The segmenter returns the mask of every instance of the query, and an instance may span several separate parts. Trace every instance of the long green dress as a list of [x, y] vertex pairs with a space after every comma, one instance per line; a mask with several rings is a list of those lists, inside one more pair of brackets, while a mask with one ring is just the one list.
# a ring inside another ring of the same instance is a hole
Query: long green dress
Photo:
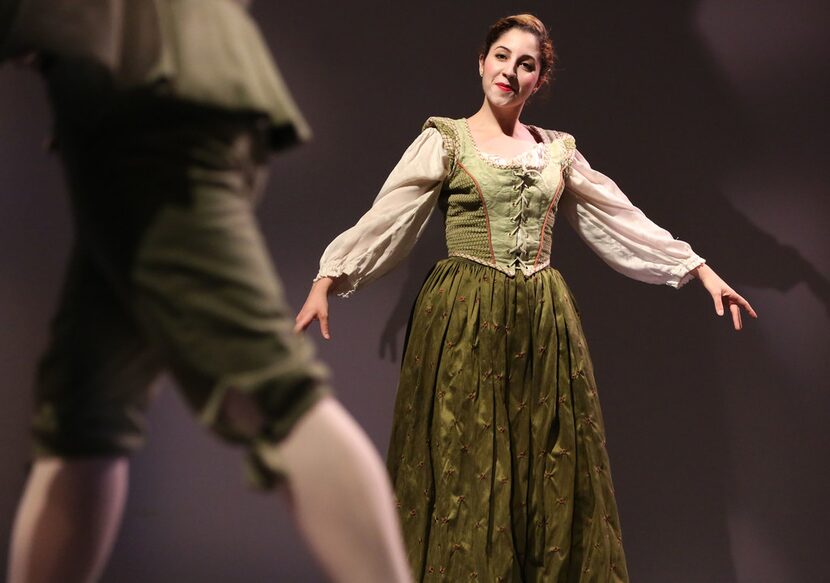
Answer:
[[440, 131], [454, 158], [441, 195], [450, 257], [437, 263], [425, 283], [415, 305], [404, 354], [388, 460], [415, 580], [510, 582], [563, 581], [627, 581], [627, 574], [597, 392], [591, 363], [574, 300], [559, 272], [547, 265], [552, 227], [575, 142], [567, 134], [545, 133], [548, 161], [542, 170], [495, 164], [478, 153], [464, 122], [433, 118], [427, 123]]

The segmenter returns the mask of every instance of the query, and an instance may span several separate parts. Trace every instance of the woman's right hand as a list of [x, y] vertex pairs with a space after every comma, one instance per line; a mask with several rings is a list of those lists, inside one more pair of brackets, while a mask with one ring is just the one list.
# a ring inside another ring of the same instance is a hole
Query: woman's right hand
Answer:
[[323, 337], [328, 340], [331, 338], [329, 328], [328, 305], [328, 296], [331, 288], [335, 280], [330, 277], [325, 277], [314, 282], [305, 303], [297, 315], [295, 321], [294, 332], [298, 333], [306, 330], [313, 320], [319, 320], [320, 324], [320, 330]]

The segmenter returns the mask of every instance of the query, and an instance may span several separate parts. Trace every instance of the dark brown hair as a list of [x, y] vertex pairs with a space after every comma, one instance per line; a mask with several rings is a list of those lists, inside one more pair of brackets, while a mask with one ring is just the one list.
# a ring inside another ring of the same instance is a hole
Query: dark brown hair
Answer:
[[539, 45], [540, 59], [540, 71], [538, 84], [539, 88], [550, 81], [555, 60], [555, 55], [553, 45], [547, 29], [543, 22], [531, 14], [519, 14], [505, 17], [498, 20], [489, 29], [480, 55], [485, 58], [494, 43], [506, 32], [515, 28], [531, 33], [536, 37]]

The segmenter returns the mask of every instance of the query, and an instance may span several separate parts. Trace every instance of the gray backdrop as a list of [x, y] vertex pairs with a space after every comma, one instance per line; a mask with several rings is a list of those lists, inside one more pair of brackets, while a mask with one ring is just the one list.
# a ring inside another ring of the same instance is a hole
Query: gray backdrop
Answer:
[[[614, 273], [584, 247], [563, 221], [554, 240], [554, 262], [568, 279], [580, 303], [597, 370], [632, 581], [640, 583], [796, 583], [826, 580], [827, 461], [830, 360], [830, 257], [827, 137], [828, 8], [823, 0], [643, 0], [609, 3], [562, 0], [544, 2], [303, 2], [256, 3], [254, 11], [316, 136], [311, 144], [274, 160], [269, 195], [259, 215], [292, 303], [299, 308], [324, 246], [367, 208], [389, 170], [429, 115], [470, 116], [481, 102], [475, 57], [489, 22], [506, 14], [532, 9], [550, 25], [561, 59], [553, 87], [526, 111], [525, 121], [571, 132], [594, 167], [612, 176], [650, 217], [687, 241], [752, 302], [762, 317], [737, 335], [714, 316], [710, 300], [696, 281], [680, 291], [637, 283]], [[132, 488], [124, 522], [105, 582], [323, 581], [275, 497], [250, 492], [243, 483], [239, 453], [217, 442], [194, 423], [165, 379], [165, 390], [152, 408], [149, 446], [134, 459]], [[8, 67], [0, 71], [0, 426], [0, 547], [5, 547], [27, 464], [31, 377], [60, 283], [71, 232], [59, 166], [41, 145], [50, 132], [42, 86], [34, 74]], [[341, 399], [385, 453], [404, 328], [411, 302], [431, 263], [443, 253], [439, 219], [435, 219], [409, 262], [354, 298], [332, 304], [334, 340], [319, 349], [332, 368]]]

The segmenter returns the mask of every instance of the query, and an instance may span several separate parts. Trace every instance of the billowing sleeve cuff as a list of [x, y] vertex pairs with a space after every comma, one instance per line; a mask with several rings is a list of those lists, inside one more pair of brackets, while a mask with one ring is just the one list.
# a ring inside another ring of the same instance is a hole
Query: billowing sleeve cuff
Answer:
[[693, 277], [691, 271], [706, 261], [697, 255], [688, 243], [674, 238], [669, 232], [652, 222], [640, 209], [636, 207], [610, 178], [592, 169], [580, 152], [576, 151], [567, 176], [566, 193], [560, 205], [561, 210], [582, 239], [608, 264], [617, 271], [631, 278], [648, 283], [669, 285], [678, 289]]
[[360, 287], [386, 273], [403, 260], [411, 250], [425, 227], [439, 197], [443, 182], [448, 172], [448, 160], [440, 133], [433, 127], [422, 132], [408, 148], [383, 185], [372, 206], [355, 225], [334, 239], [323, 254], [315, 281], [325, 277], [337, 278], [332, 291], [344, 297], [349, 296]]

